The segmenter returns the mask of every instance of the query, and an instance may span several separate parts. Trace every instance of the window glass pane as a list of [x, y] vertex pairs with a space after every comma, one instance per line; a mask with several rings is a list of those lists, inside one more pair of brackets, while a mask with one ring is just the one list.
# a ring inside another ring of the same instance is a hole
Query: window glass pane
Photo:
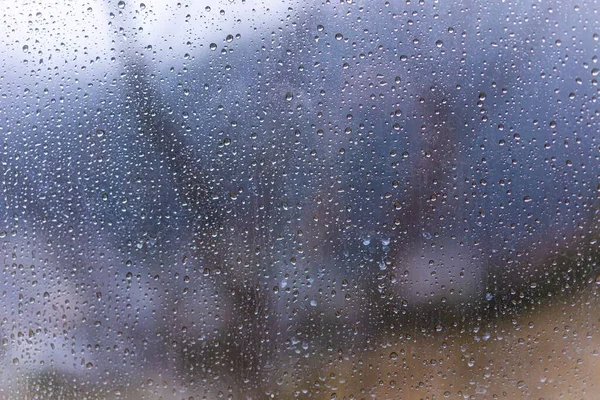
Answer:
[[392, 399], [595, 398], [600, 375], [598, 317], [600, 211], [599, 64], [600, 6], [597, 1], [496, 2], [415, 0], [393, 1], [230, 1], [100, 0], [85, 2], [56, 0], [5, 2], [1, 13], [0, 100], [0, 399], [194, 399], [243, 398]]

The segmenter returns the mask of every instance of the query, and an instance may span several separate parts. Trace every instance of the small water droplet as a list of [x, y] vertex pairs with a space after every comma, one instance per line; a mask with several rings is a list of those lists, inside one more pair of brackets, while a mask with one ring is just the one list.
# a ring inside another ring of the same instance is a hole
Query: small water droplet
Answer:
[[371, 238], [372, 239], [370, 235], [368, 235], [362, 238], [362, 242], [364, 246], [369, 246], [371, 242]]

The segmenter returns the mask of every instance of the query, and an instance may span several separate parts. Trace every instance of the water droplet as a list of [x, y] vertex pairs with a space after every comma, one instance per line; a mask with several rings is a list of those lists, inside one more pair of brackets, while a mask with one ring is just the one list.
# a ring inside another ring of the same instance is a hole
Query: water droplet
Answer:
[[209, 46], [210, 50], [215, 51], [217, 48], [217, 44], [215, 43], [211, 43]]
[[372, 239], [370, 235], [366, 235], [368, 236], [363, 237], [362, 242], [364, 246], [369, 246], [371, 242], [371, 238]]
[[119, 9], [123, 9], [125, 6], [125, 2], [121, 0], [121, 1], [118, 2], [118, 7]]
[[339, 41], [341, 41], [343, 39], [343, 35], [341, 33], [337, 33], [335, 36], [335, 39]]

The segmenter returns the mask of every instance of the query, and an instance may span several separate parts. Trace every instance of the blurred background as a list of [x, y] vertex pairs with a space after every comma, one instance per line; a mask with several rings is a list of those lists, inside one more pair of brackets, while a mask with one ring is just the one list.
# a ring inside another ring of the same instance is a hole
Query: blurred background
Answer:
[[0, 399], [441, 399], [597, 399], [599, 377], [600, 201], [599, 65], [600, 5], [597, 1], [499, 2], [411, 0], [401, 1], [118, 1], [112, 0], [2, 2], [0, 72]]

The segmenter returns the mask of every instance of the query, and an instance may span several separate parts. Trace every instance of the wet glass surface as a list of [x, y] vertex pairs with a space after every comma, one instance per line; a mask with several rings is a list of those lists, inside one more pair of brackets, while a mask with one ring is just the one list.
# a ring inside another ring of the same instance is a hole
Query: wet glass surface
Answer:
[[600, 162], [598, 65], [600, 5], [597, 1], [503, 2], [443, 1], [224, 1], [220, 2], [116, 1], [4, 3], [0, 28], [0, 250], [0, 399], [370, 399], [516, 399], [593, 399], [598, 389], [599, 314]]

